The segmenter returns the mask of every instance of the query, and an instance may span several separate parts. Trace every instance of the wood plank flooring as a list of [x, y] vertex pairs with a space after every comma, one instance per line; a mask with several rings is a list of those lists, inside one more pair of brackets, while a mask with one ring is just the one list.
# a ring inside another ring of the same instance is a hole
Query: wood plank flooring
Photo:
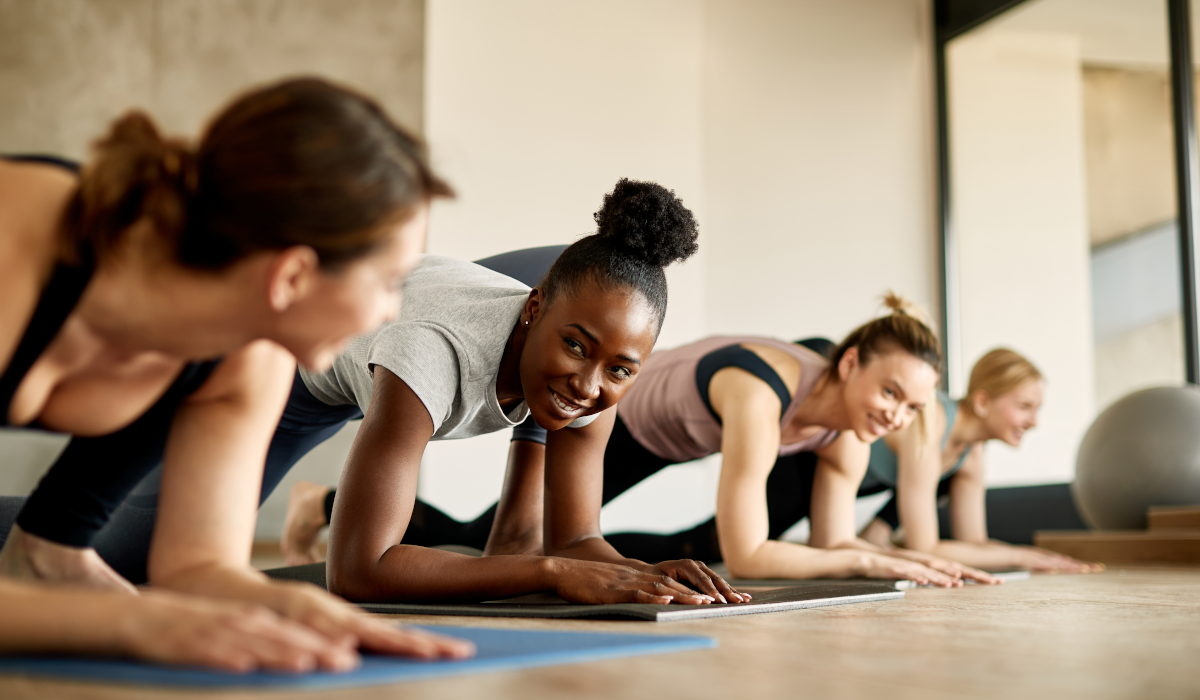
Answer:
[[[994, 587], [973, 586], [955, 590], [920, 589], [907, 592], [905, 600], [742, 617], [674, 623], [521, 621], [404, 616], [403, 622], [523, 628], [711, 635], [719, 639], [718, 649], [472, 676], [382, 687], [302, 694], [305, 698], [439, 700], [490, 698], [532, 700], [547, 698], [718, 698], [733, 700], [764, 700], [776, 698], [850, 698], [939, 700], [945, 698], [1083, 699], [1200, 697], [1200, 568], [1127, 569], [1083, 576], [1039, 576]], [[236, 700], [285, 697], [283, 693], [215, 693], [170, 691], [0, 678], [0, 698], [75, 698], [91, 700], [169, 698]]]

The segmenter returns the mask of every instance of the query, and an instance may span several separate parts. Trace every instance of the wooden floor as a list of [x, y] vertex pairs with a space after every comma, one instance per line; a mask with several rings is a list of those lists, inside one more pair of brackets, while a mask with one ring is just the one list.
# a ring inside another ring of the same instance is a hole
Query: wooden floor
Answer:
[[[542, 698], [719, 698], [735, 700], [778, 698], [1016, 698], [1020, 700], [1200, 697], [1200, 569], [1124, 569], [1091, 576], [1040, 576], [995, 587], [974, 586], [950, 591], [927, 589], [909, 591], [904, 600], [722, 619], [672, 623], [519, 621], [404, 616], [403, 621], [453, 625], [710, 635], [719, 639], [720, 648], [372, 688], [300, 694], [308, 698], [429, 700], [495, 698], [538, 700]], [[0, 698], [183, 699], [278, 698], [287, 694], [175, 692], [0, 678]]]

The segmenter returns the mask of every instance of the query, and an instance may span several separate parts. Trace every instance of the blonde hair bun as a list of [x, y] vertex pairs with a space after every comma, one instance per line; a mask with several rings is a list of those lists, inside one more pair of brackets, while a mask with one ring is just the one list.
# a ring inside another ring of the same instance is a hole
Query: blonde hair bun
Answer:
[[883, 306], [892, 314], [901, 314], [906, 315], [918, 320], [929, 326], [929, 321], [928, 316], [921, 307], [903, 297], [892, 290], [888, 290], [882, 297]]

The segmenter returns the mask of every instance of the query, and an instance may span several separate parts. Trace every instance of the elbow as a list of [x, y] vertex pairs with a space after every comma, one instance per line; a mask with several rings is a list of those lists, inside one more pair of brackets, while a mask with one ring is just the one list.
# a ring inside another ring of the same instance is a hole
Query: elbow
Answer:
[[379, 562], [381, 557], [361, 557], [345, 556], [341, 557], [329, 556], [326, 565], [326, 584], [329, 592], [353, 602], [378, 602], [386, 597], [403, 597], [398, 591], [390, 591], [391, 595], [387, 596], [379, 578]]

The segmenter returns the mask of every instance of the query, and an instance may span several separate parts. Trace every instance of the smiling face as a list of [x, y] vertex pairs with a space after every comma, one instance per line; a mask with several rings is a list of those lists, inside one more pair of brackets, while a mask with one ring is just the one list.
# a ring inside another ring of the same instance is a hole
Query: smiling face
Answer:
[[547, 430], [559, 430], [580, 417], [598, 413], [616, 404], [631, 386], [656, 341], [657, 320], [650, 304], [635, 290], [607, 288], [588, 281], [570, 294], [562, 296], [545, 306], [540, 289], [533, 290], [521, 317], [521, 324], [529, 320], [528, 333], [520, 359], [520, 379], [524, 398], [535, 420]]
[[911, 423], [922, 409], [933, 400], [938, 374], [929, 364], [903, 350], [895, 349], [874, 354], [866, 364], [862, 363], [856, 346], [846, 351], [838, 365], [844, 400], [852, 431], [862, 442], [871, 443], [889, 432], [902, 429]]
[[312, 276], [303, 299], [288, 309], [278, 341], [295, 355], [300, 365], [314, 371], [326, 371], [352, 337], [369, 331], [398, 315], [401, 304], [401, 291], [404, 280], [419, 261], [426, 237], [429, 207], [423, 204], [410, 217], [398, 225], [383, 245], [369, 255], [331, 271], [318, 270]]
[[1037, 415], [1043, 400], [1044, 382], [1040, 379], [1034, 379], [1023, 383], [1014, 389], [994, 398], [989, 397], [980, 390], [973, 399], [974, 412], [983, 420], [989, 439], [998, 439], [1014, 447], [1019, 446], [1025, 432], [1037, 426]]

